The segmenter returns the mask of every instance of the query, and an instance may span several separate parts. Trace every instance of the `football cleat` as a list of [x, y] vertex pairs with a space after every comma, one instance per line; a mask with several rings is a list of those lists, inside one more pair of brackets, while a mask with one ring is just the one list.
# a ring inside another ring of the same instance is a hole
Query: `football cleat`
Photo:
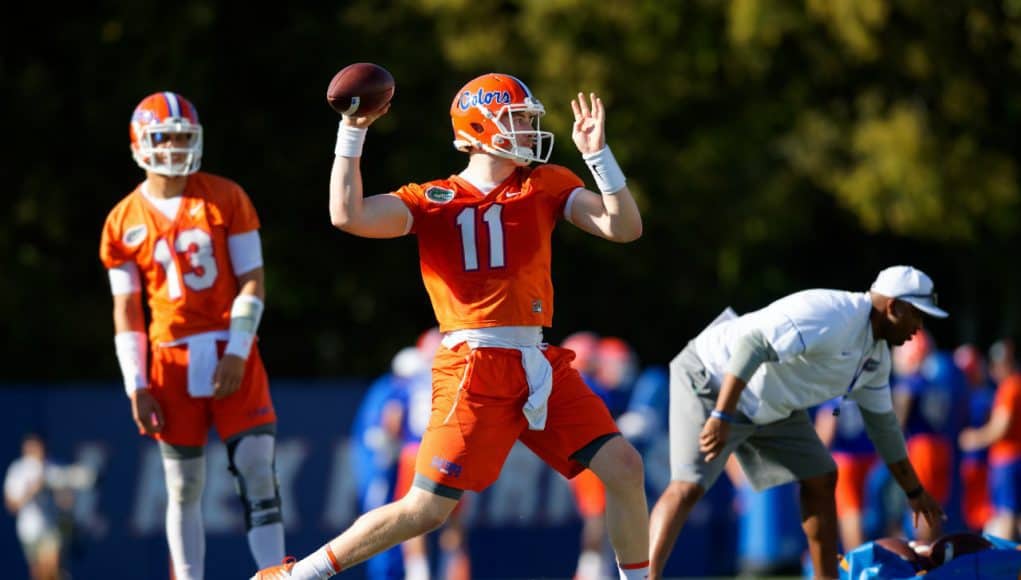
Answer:
[[291, 578], [291, 571], [297, 563], [296, 558], [288, 555], [281, 564], [260, 570], [250, 580], [286, 580]]

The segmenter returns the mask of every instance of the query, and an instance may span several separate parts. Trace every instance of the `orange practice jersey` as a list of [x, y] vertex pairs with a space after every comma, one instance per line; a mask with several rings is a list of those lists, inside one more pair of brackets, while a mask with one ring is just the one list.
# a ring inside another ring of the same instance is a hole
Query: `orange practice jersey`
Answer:
[[1021, 373], [1014, 373], [1003, 380], [996, 391], [992, 413], [1005, 412], [1010, 418], [1010, 423], [1007, 431], [1003, 438], [991, 445], [989, 452], [989, 460], [992, 465], [1014, 460], [1021, 456]]
[[116, 205], [109, 215], [103, 228], [100, 251], [101, 262], [109, 269], [132, 261], [137, 265], [145, 287], [152, 318], [149, 331], [150, 340], [157, 343], [168, 342], [202, 332], [228, 329], [231, 305], [238, 292], [238, 284], [229, 255], [227, 237], [259, 229], [259, 220], [250, 199], [239, 185], [228, 179], [200, 172], [189, 176], [176, 218], [172, 221], [152, 205], [141, 192], [141, 185]]
[[409, 207], [414, 220], [412, 232], [417, 233], [422, 277], [442, 331], [499, 326], [552, 326], [553, 290], [551, 278], [551, 234], [571, 192], [584, 185], [569, 169], [554, 165], [542, 165], [535, 168], [520, 168], [486, 196], [458, 176], [422, 184], [409, 184], [394, 192]]

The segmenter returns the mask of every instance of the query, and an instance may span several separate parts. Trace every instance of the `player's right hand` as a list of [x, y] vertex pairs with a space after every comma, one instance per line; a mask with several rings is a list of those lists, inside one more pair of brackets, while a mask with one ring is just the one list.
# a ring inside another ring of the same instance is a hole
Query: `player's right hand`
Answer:
[[705, 454], [705, 462], [710, 462], [720, 455], [729, 435], [729, 424], [717, 418], [711, 417], [706, 421], [699, 438], [699, 448], [701, 453]]
[[362, 116], [353, 116], [343, 115], [343, 122], [345, 125], [362, 129], [368, 128], [373, 122], [387, 113], [390, 109], [391, 104], [389, 102], [383, 109], [373, 114]]
[[946, 521], [947, 517], [939, 502], [924, 490], [921, 494], [913, 499], [908, 499], [908, 502], [913, 512], [913, 524], [916, 529], [918, 526], [920, 517], [924, 518], [927, 524], [933, 528], [937, 527], [942, 521]]
[[161, 407], [151, 393], [148, 388], [134, 390], [131, 396], [132, 415], [140, 434], [144, 434], [149, 435], [161, 432], [164, 426], [164, 415]]

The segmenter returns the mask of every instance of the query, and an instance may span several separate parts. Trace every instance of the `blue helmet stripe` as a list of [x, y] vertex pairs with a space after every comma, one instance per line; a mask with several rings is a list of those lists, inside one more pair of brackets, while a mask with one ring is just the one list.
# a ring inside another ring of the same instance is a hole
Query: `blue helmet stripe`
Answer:
[[512, 75], [505, 75], [512, 79], [519, 84], [519, 85], [524, 91], [529, 99], [535, 99], [531, 92], [529, 88], [520, 80]]
[[172, 92], [163, 92], [164, 99], [166, 100], [170, 115], [169, 116], [173, 118], [178, 118], [182, 116], [180, 104], [176, 94]]

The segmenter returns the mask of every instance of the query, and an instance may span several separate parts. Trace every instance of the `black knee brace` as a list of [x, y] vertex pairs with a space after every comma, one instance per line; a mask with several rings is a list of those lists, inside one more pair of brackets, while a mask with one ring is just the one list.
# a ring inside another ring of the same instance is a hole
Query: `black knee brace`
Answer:
[[244, 511], [246, 530], [275, 523], [282, 522], [281, 501], [279, 491], [279, 484], [275, 475], [275, 461], [271, 465], [273, 475], [274, 497], [268, 499], [250, 500], [248, 496], [244, 476], [236, 466], [234, 460], [234, 453], [243, 437], [228, 443], [227, 448], [230, 472], [234, 475], [236, 490], [241, 500]]

